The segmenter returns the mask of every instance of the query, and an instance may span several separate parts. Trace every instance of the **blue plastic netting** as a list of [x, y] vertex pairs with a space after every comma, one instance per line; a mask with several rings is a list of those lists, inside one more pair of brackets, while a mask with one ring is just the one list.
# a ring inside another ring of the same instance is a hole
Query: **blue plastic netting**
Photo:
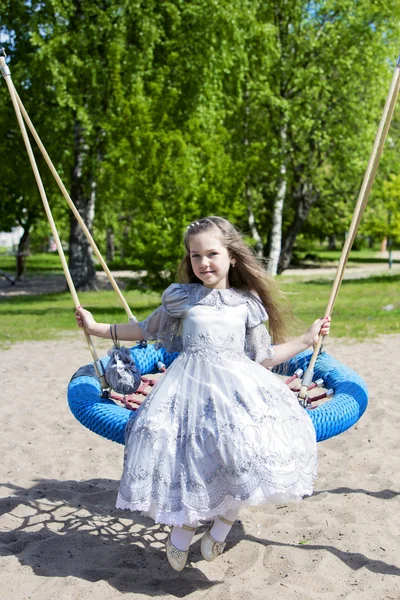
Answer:
[[[309, 412], [316, 431], [317, 441], [322, 441], [346, 431], [361, 417], [367, 407], [368, 395], [366, 386], [360, 375], [325, 353], [321, 353], [317, 358], [313, 380], [323, 378], [326, 388], [332, 388], [335, 393], [333, 398]], [[80, 368], [73, 376], [68, 388], [68, 400], [71, 411], [80, 423], [92, 431], [108, 439], [124, 444], [124, 433], [127, 422], [133, 413], [127, 409], [116, 405], [113, 401], [101, 398], [102, 388], [91, 364]], [[161, 361], [168, 367], [177, 356], [177, 353], [169, 354], [163, 349], [156, 350], [152, 344], [146, 347], [136, 346], [131, 350], [134, 359], [142, 374], [158, 373], [157, 362]], [[307, 350], [274, 369], [276, 373], [290, 376], [300, 367], [305, 372], [312, 354]], [[101, 360], [106, 366], [108, 356]]]

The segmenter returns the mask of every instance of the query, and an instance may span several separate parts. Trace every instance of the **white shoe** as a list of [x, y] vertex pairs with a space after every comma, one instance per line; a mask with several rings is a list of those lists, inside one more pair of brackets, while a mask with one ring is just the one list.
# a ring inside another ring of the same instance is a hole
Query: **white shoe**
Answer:
[[217, 542], [212, 536], [208, 529], [204, 534], [201, 539], [201, 553], [204, 559], [208, 561], [212, 561], [216, 558], [221, 554], [222, 554], [226, 544], [225, 542]]
[[[226, 543], [224, 542], [219, 542], [213, 538], [210, 532], [213, 526], [213, 523], [210, 528], [205, 532], [201, 539], [201, 552], [204, 559], [208, 561], [212, 561], [216, 558], [223, 553]], [[231, 521], [222, 516], [218, 515], [218, 519], [224, 523], [231, 526], [235, 523]]]
[[[166, 543], [166, 550], [167, 558], [171, 566], [177, 571], [183, 570], [186, 564], [189, 552], [189, 548], [185, 551], [180, 550], [172, 543], [171, 539], [172, 529], [168, 536]], [[196, 529], [183, 524], [183, 528], [194, 532]]]

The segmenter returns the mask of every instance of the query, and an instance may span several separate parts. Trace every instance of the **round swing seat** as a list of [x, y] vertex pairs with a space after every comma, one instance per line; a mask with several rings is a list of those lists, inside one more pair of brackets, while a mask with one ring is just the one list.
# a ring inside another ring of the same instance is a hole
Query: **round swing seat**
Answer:
[[[366, 384], [360, 376], [354, 371], [326, 353], [322, 351], [317, 358], [314, 370], [313, 381], [323, 379], [325, 388], [333, 389], [334, 393], [333, 398], [314, 408], [306, 408], [313, 423], [315, 429], [318, 442], [331, 438], [347, 430], [354, 425], [365, 412], [368, 402], [368, 392]], [[285, 363], [277, 366], [272, 370], [277, 374], [290, 376], [298, 369], [306, 371], [312, 356], [312, 352], [308, 350], [297, 355]]]
[[[359, 375], [323, 351], [317, 358], [314, 375], [315, 380], [322, 378], [326, 387], [334, 389], [334, 395], [332, 399], [313, 409], [306, 408], [315, 428], [317, 441], [322, 441], [344, 432], [357, 422], [366, 409], [368, 398], [367, 386]], [[134, 413], [108, 399], [102, 398], [102, 388], [91, 363], [80, 368], [73, 376], [68, 387], [68, 400], [71, 411], [80, 423], [95, 433], [118, 443], [124, 444], [124, 433], [127, 422]], [[157, 350], [152, 344], [145, 347], [139, 345], [131, 349], [132, 355], [142, 374], [158, 373], [157, 363], [161, 361], [168, 367], [178, 355], [178, 353], [171, 354], [162, 348]], [[274, 373], [290, 376], [299, 368], [306, 370], [312, 355], [309, 350], [296, 356], [287, 362], [274, 368]], [[110, 358], [106, 357], [100, 360], [105, 366]]]

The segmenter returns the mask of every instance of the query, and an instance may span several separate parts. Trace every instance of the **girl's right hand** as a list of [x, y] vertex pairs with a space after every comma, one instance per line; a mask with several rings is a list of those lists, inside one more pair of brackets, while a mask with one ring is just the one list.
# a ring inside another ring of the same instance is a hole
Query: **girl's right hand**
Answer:
[[75, 315], [78, 326], [82, 328], [85, 327], [88, 333], [91, 333], [91, 327], [97, 323], [90, 312], [80, 306], [76, 310]]

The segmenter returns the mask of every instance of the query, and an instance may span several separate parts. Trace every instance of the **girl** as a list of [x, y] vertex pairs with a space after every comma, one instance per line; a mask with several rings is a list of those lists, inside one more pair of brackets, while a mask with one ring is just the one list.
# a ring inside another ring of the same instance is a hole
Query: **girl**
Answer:
[[[284, 322], [272, 293], [276, 282], [267, 278], [261, 266], [234, 226], [224, 218], [211, 216], [192, 223], [187, 229], [184, 240], [186, 253], [180, 268], [181, 284], [173, 284], [163, 293], [161, 306], [143, 322], [116, 325], [119, 340], [153, 340], [169, 352], [180, 351], [179, 356], [128, 423], [126, 430], [124, 468], [117, 499], [117, 507], [146, 513], [157, 522], [173, 526], [165, 545], [170, 566], [179, 571], [184, 568], [193, 536], [200, 520], [214, 520], [201, 539], [201, 553], [206, 560], [212, 561], [224, 550], [226, 536], [243, 506], [300, 499], [312, 493], [317, 464], [315, 431], [307, 412], [299, 406], [297, 398], [281, 380], [269, 370], [316, 343], [319, 334], [328, 335], [330, 327], [330, 317], [316, 320], [303, 336], [273, 347], [264, 323], [269, 318], [273, 342], [283, 342]], [[110, 339], [110, 325], [96, 322], [88, 311], [81, 308], [76, 312], [78, 325], [83, 326], [93, 335]]]

